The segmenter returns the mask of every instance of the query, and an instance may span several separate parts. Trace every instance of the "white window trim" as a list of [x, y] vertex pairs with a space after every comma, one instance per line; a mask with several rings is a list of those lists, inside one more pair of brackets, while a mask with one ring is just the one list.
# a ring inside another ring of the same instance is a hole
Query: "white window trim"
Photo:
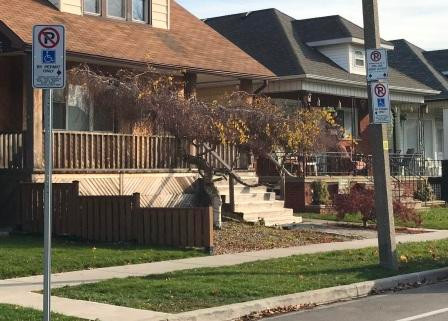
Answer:
[[[358, 49], [354, 49], [353, 54], [353, 61], [352, 63], [354, 68], [365, 68], [366, 63], [364, 51]], [[362, 61], [363, 63], [362, 65], [358, 65], [357, 63], [358, 61]]]

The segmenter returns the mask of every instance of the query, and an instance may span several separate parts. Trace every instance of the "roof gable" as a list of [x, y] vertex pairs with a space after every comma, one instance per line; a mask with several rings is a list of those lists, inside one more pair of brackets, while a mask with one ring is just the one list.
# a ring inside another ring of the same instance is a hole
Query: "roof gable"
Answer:
[[[294, 21], [294, 27], [296, 31], [300, 36], [302, 40], [308, 43], [348, 38], [355, 38], [364, 40], [364, 32], [363, 28], [344, 18], [338, 15], [329, 16], [299, 20]], [[392, 45], [392, 44], [382, 39], [382, 43], [386, 45]]]
[[[288, 76], [313, 75], [328, 79], [334, 79], [362, 84], [366, 82], [365, 76], [350, 74], [316, 49], [307, 45], [298, 30], [295, 19], [275, 9], [267, 9], [248, 13], [244, 13], [206, 19], [205, 22], [224, 36], [271, 70], [278, 76]], [[430, 90], [430, 88], [398, 71], [392, 68], [390, 72], [392, 86], [411, 89]]]
[[64, 24], [67, 31], [67, 49], [69, 53], [117, 61], [139, 63], [150, 63], [160, 67], [175, 68], [252, 78], [265, 78], [274, 76], [271, 71], [259, 63], [187, 11], [173, 0], [171, 4], [171, 30], [163, 30], [146, 25], [90, 16], [79, 16], [57, 11], [47, 0], [9, 0], [0, 2], [0, 22], [20, 38], [26, 46], [30, 46], [32, 39], [32, 25], [37, 24]]
[[443, 92], [439, 95], [431, 98], [435, 99], [448, 99], [448, 82], [444, 76], [433, 66], [431, 61], [426, 57], [427, 53], [422, 49], [403, 39], [391, 41], [395, 46], [395, 50], [389, 52], [389, 64], [401, 72], [423, 83], [432, 88], [433, 88]]

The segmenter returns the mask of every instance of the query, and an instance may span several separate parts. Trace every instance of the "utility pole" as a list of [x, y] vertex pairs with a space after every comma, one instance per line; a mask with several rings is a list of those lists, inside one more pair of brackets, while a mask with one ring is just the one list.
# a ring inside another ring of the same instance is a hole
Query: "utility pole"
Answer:
[[[385, 268], [395, 270], [398, 268], [396, 251], [395, 228], [393, 210], [391, 183], [389, 159], [388, 133], [386, 124], [373, 124], [374, 116], [372, 90], [373, 82], [368, 82], [367, 86], [368, 94], [370, 119], [371, 123], [369, 129], [370, 143], [373, 153], [373, 162], [375, 193], [375, 209], [377, 221], [380, 265]], [[363, 0], [364, 35], [365, 39], [365, 49], [377, 49], [381, 48], [381, 41], [379, 27], [378, 0]]]

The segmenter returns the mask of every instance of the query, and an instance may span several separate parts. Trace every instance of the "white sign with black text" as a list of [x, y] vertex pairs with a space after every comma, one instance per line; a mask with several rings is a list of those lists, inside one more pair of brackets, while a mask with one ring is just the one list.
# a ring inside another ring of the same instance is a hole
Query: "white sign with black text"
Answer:
[[367, 81], [372, 81], [383, 80], [388, 79], [389, 76], [387, 50], [385, 49], [369, 49], [366, 51], [367, 65]]
[[65, 38], [65, 27], [62, 25], [35, 25], [33, 29], [32, 58], [33, 62], [32, 75], [32, 84], [34, 88], [53, 89], [64, 88], [66, 81], [66, 61]]
[[372, 93], [373, 115], [373, 124], [389, 124], [391, 121], [391, 105], [390, 100], [389, 85], [387, 81], [379, 81], [372, 83]]

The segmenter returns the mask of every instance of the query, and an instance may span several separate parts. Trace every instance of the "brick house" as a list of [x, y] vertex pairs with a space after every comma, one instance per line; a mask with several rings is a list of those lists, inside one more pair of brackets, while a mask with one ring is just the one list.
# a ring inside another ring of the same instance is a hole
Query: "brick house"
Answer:
[[[31, 85], [31, 45], [33, 24], [62, 24], [66, 27], [68, 68], [80, 63], [87, 63], [104, 68], [143, 68], [149, 64], [162, 72], [167, 71], [185, 80], [184, 95], [189, 96], [195, 94], [196, 82], [215, 80], [238, 82], [242, 90], [252, 91], [252, 81], [276, 78], [272, 72], [172, 0], [12, 0], [0, 2], [0, 137], [0, 224], [11, 224], [12, 195], [17, 188], [17, 181], [41, 182], [43, 178], [43, 112], [44, 98], [41, 90], [33, 89]], [[195, 179], [197, 174], [190, 172], [185, 164], [174, 163], [172, 155], [173, 143], [170, 137], [145, 137], [136, 135], [116, 125], [118, 120], [92, 101], [87, 102], [85, 90], [79, 86], [71, 85], [69, 80], [65, 90], [55, 90], [54, 115], [54, 149], [55, 182], [80, 181], [80, 193], [84, 195], [128, 195], [139, 191], [146, 199], [146, 205], [171, 206], [182, 204], [185, 200], [182, 195]]]

